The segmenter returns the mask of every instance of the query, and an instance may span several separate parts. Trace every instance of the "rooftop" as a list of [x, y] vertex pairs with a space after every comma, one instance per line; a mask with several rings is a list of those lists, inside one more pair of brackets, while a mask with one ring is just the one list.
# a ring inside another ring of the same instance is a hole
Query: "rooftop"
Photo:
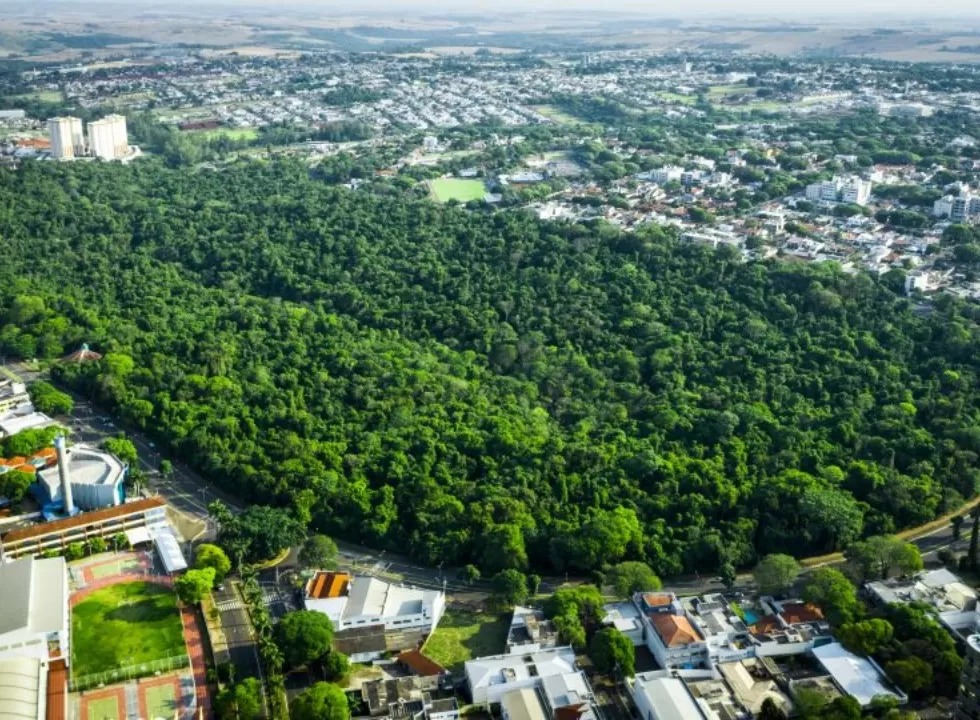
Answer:
[[83, 513], [74, 517], [33, 525], [29, 527], [12, 530], [3, 536], [4, 542], [8, 544], [31, 539], [45, 537], [104, 522], [117, 518], [166, 507], [166, 501], [160, 496], [140, 499], [117, 506]]
[[547, 720], [547, 716], [537, 692], [532, 688], [523, 688], [505, 693], [501, 699], [501, 707], [506, 720]]
[[565, 647], [546, 649], [524, 655], [514, 654], [491, 656], [474, 659], [466, 662], [464, 667], [471, 689], [524, 681], [534, 677], [546, 678], [550, 676], [576, 672], [575, 663], [575, 654], [571, 647]]
[[[73, 485], [113, 485], [122, 479], [125, 466], [119, 459], [108, 453], [100, 451], [85, 445], [75, 445], [67, 449], [68, 465], [70, 480]], [[59, 469], [56, 465], [38, 470], [38, 481], [47, 486], [50, 498], [57, 495], [60, 484]]]
[[654, 614], [650, 619], [653, 626], [666, 647], [679, 647], [701, 642], [702, 638], [686, 617], [680, 615], [664, 614]]
[[346, 595], [352, 578], [348, 573], [319, 571], [314, 576], [307, 584], [307, 597], [318, 599], [336, 598]]
[[901, 704], [907, 701], [907, 697], [885, 682], [884, 676], [872, 662], [847, 651], [840, 643], [833, 643], [814, 648], [812, 652], [818, 661], [844, 691], [856, 699], [863, 706], [867, 706], [876, 695], [887, 695], [897, 698]]
[[45, 676], [40, 660], [33, 658], [11, 658], [0, 660], [0, 696], [3, 700], [0, 716], [6, 720], [35, 720], [38, 716], [41, 704], [41, 698], [46, 692]]
[[3, 593], [0, 605], [0, 635], [26, 630], [32, 633], [47, 633], [62, 630], [67, 612], [67, 588], [66, 565], [62, 557], [46, 559], [25, 558], [0, 565], [0, 587]]
[[642, 694], [651, 708], [657, 720], [706, 720], [704, 712], [681, 680], [655, 672], [640, 674], [634, 678], [632, 690], [635, 695]]
[[398, 662], [405, 666], [417, 675], [422, 676], [444, 675], [448, 672], [445, 668], [418, 650], [408, 650], [398, 655]]
[[410, 588], [392, 584], [370, 577], [356, 577], [350, 583], [347, 602], [342, 613], [343, 620], [365, 616], [381, 618], [420, 614], [431, 609], [437, 598], [441, 595], [441, 591]]

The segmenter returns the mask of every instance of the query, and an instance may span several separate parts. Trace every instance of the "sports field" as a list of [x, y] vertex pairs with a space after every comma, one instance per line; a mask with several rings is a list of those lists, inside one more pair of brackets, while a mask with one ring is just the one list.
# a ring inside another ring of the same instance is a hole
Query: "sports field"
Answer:
[[74, 678], [141, 664], [186, 653], [181, 619], [176, 606], [176, 598], [171, 589], [155, 584], [137, 581], [117, 584], [96, 591], [72, 608], [72, 674]]
[[464, 202], [483, 199], [486, 193], [486, 188], [482, 180], [453, 178], [440, 178], [429, 181], [430, 192], [436, 201], [445, 203], [454, 200]]
[[113, 696], [96, 699], [86, 704], [86, 711], [84, 714], [87, 716], [81, 720], [117, 720], [123, 716], [119, 698], [113, 694]]
[[152, 686], [145, 689], [145, 700], [147, 707], [147, 716], [152, 719], [161, 718], [172, 718], [177, 707], [177, 699], [174, 684], [167, 684]]
[[557, 107], [552, 105], [539, 105], [531, 107], [533, 110], [559, 124], [577, 124], [581, 122], [580, 120]]

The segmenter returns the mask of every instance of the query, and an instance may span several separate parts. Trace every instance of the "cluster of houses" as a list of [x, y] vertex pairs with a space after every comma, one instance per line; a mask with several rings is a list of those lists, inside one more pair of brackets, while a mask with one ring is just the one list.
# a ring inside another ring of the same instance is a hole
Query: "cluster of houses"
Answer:
[[[601, 624], [621, 631], [647, 660], [647, 668], [624, 680], [625, 691], [644, 720], [748, 720], [758, 715], [767, 700], [791, 715], [800, 690], [817, 690], [829, 698], [849, 695], [866, 708], [883, 695], [903, 704], [909, 700], [874, 660], [853, 654], [836, 641], [820, 608], [797, 599], [782, 600], [766, 596], [735, 601], [719, 593], [680, 598], [668, 591], [638, 592], [629, 600], [607, 603]], [[457, 677], [419, 651], [445, 611], [445, 598], [441, 591], [407, 588], [344, 573], [319, 572], [306, 585], [306, 607], [327, 613], [337, 626], [336, 646], [360, 661], [394, 658], [395, 675], [365, 682], [360, 691], [369, 716], [417, 720], [457, 720], [460, 708], [456, 692], [463, 680], [468, 701], [510, 720], [604, 720], [603, 710], [574, 649], [563, 642], [557, 629], [538, 609], [516, 606], [502, 654], [474, 658], [464, 663], [464, 678]], [[946, 569], [922, 572], [913, 577], [868, 583], [863, 590], [872, 604], [925, 602], [953, 635], [967, 644], [980, 628], [979, 594]]]

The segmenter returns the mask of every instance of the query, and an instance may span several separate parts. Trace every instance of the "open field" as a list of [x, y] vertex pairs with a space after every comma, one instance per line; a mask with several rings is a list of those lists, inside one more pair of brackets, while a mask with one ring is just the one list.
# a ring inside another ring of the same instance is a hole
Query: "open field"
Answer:
[[77, 677], [145, 663], [185, 652], [182, 622], [176, 607], [176, 597], [170, 589], [146, 582], [129, 582], [110, 586], [96, 591], [72, 608], [72, 677]]
[[486, 193], [486, 189], [482, 180], [451, 178], [439, 178], [429, 181], [430, 192], [436, 201], [444, 203], [453, 200], [464, 202], [483, 199]]
[[559, 124], [577, 124], [581, 122], [577, 118], [552, 105], [537, 105], [532, 107], [533, 110]]
[[9, 99], [17, 100], [16, 99], [30, 100], [53, 103], [61, 102], [63, 98], [61, 91], [48, 90], [44, 90], [25, 94], [13, 96]]
[[424, 653], [454, 673], [462, 669], [463, 663], [471, 658], [502, 653], [505, 647], [510, 620], [510, 614], [477, 613], [448, 610], [423, 647]]
[[678, 103], [688, 105], [693, 105], [697, 103], [697, 97], [694, 95], [687, 95], [665, 91], [656, 93], [656, 95], [665, 101]]
[[726, 85], [711, 86], [708, 90], [708, 99], [722, 99], [731, 96], [752, 93], [753, 89], [744, 84], [730, 84]]
[[216, 129], [188, 131], [192, 136], [204, 139], [215, 139], [223, 137], [233, 140], [253, 140], [259, 138], [259, 131], [255, 128], [214, 128]]

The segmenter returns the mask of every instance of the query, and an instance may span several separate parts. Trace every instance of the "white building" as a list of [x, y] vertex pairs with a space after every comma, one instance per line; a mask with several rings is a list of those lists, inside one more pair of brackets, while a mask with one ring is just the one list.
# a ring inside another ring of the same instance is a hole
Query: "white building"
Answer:
[[36, 483], [31, 490], [44, 510], [62, 507], [67, 515], [74, 514], [74, 506], [84, 510], [92, 510], [121, 505], [125, 500], [124, 481], [129, 467], [113, 455], [81, 444], [68, 448], [63, 446], [64, 439], [58, 438], [55, 447], [62, 446], [59, 450], [59, 464], [38, 470]]
[[125, 117], [118, 115], [110, 115], [97, 121], [88, 122], [88, 135], [90, 152], [95, 157], [107, 160], [119, 159], [125, 157], [129, 152], [128, 136]]
[[628, 689], [642, 720], [716, 720], [716, 716], [694, 698], [682, 680], [671, 676], [664, 670], [638, 674], [631, 681]]
[[967, 637], [980, 629], [980, 608], [977, 591], [966, 584], [955, 574], [943, 568], [935, 570], [920, 572], [913, 579], [904, 581], [897, 579], [872, 582], [864, 585], [869, 597], [875, 604], [882, 605], [896, 603], [923, 603], [932, 607], [941, 623], [955, 636]]
[[582, 672], [576, 668], [574, 650], [567, 646], [525, 654], [508, 654], [478, 658], [466, 662], [464, 668], [473, 703], [485, 705], [500, 704], [504, 695], [512, 691], [525, 688], [540, 689], [547, 696], [553, 696], [556, 703], [562, 703], [561, 697], [581, 696], [591, 701], [591, 692]]
[[36, 559], [30, 557], [0, 565], [0, 660], [15, 658], [33, 659], [43, 663], [59, 659], [69, 662], [69, 619], [67, 567], [64, 558]]
[[658, 592], [654, 593], [637, 593], [634, 597], [634, 602], [640, 613], [640, 618], [643, 625], [646, 645], [662, 668], [699, 668], [708, 667], [709, 661], [708, 646], [704, 638], [690, 621], [677, 599], [672, 593]]
[[850, 178], [843, 186], [841, 192], [841, 202], [855, 204], [862, 206], [866, 205], [870, 199], [872, 187], [872, 182], [859, 178]]
[[383, 626], [386, 631], [421, 630], [429, 633], [436, 627], [445, 610], [445, 595], [441, 591], [411, 588], [390, 584], [371, 577], [352, 577], [346, 573], [320, 571], [307, 583], [305, 605], [307, 609], [324, 613], [329, 617], [338, 631], [371, 626]]
[[857, 700], [863, 708], [867, 708], [875, 697], [884, 695], [896, 698], [900, 704], [908, 703], [908, 697], [901, 691], [893, 686], [887, 681], [881, 668], [871, 659], [861, 657], [849, 652], [838, 642], [812, 649], [813, 655], [842, 691]]
[[59, 159], [70, 159], [84, 155], [85, 150], [81, 118], [70, 117], [58, 117], [49, 119], [47, 123], [50, 136], [52, 157]]
[[838, 198], [838, 194], [841, 187], [840, 181], [835, 177], [833, 180], [814, 183], [807, 186], [805, 192], [806, 199], [815, 202], [835, 202]]
[[644, 645], [644, 630], [640, 613], [634, 604], [630, 602], [622, 601], [604, 605], [603, 610], [604, 615], [601, 625], [614, 627], [628, 637], [632, 642], [634, 646]]
[[551, 621], [544, 618], [544, 614], [541, 610], [520, 606], [515, 606], [508, 632], [508, 636], [505, 650], [508, 654], [534, 652], [539, 650], [558, 646], [558, 632]]

